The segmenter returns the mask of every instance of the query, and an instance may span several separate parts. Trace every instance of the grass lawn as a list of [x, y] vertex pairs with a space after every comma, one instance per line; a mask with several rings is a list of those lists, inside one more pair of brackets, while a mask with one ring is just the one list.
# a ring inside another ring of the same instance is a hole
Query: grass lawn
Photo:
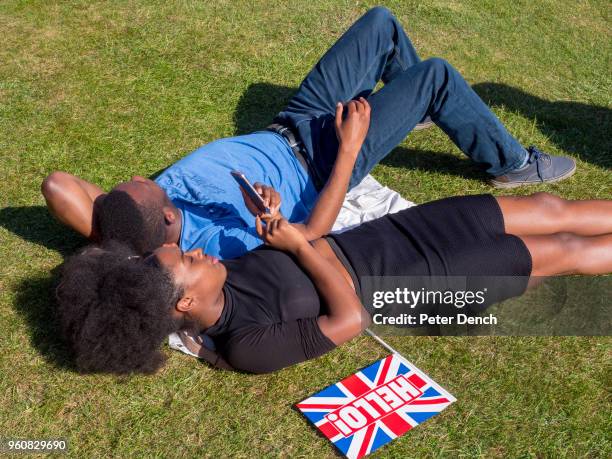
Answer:
[[[61, 258], [86, 242], [63, 228], [48, 215], [38, 186], [45, 175], [59, 168], [108, 187], [135, 174], [153, 174], [206, 142], [265, 126], [289, 98], [305, 74], [339, 35], [373, 3], [358, 1], [240, 2], [224, 1], [47, 1], [4, 0], [0, 5], [0, 297], [0, 437], [66, 437], [70, 442], [70, 456], [243, 457], [334, 457], [334, 450], [291, 405], [386, 354], [372, 339], [363, 336], [321, 358], [264, 377], [217, 372], [191, 358], [168, 350], [169, 364], [155, 377], [80, 376], [71, 370], [53, 318], [52, 290]], [[555, 154], [568, 154], [578, 161], [578, 172], [571, 180], [541, 188], [569, 198], [610, 198], [612, 187], [612, 103], [610, 2], [603, 1], [410, 0], [385, 2], [407, 29], [422, 57], [443, 56], [460, 70], [520, 141]], [[395, 337], [388, 341], [458, 398], [457, 404], [378, 452], [378, 457], [611, 457], [610, 338]], [[450, 195], [495, 192], [438, 128], [414, 133], [373, 171], [376, 178], [418, 203]]]

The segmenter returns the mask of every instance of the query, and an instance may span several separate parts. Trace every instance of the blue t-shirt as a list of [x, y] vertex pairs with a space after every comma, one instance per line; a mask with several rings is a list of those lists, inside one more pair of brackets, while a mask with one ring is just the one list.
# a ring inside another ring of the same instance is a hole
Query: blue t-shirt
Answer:
[[255, 230], [255, 219], [246, 206], [238, 185], [230, 174], [232, 170], [242, 171], [251, 183], [260, 182], [271, 186], [279, 192], [282, 200], [280, 211], [290, 222], [302, 222], [309, 215], [318, 195], [312, 181], [293, 153], [285, 139], [278, 134], [266, 130], [247, 135], [217, 140], [199, 148], [164, 171], [155, 181], [163, 188], [182, 214], [182, 227], [179, 246], [186, 251], [201, 247], [205, 253], [224, 259], [237, 257], [262, 244]]

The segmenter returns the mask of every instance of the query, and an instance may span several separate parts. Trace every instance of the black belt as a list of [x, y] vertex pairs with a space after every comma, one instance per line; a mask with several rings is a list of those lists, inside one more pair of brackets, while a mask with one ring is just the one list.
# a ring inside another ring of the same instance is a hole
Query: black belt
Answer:
[[290, 127], [275, 121], [274, 123], [266, 127], [266, 130], [278, 133], [280, 135], [285, 138], [294, 154], [304, 169], [313, 181], [315, 187], [319, 192], [323, 187], [324, 183], [323, 183], [312, 162], [310, 155], [306, 152], [303, 144], [299, 137]]

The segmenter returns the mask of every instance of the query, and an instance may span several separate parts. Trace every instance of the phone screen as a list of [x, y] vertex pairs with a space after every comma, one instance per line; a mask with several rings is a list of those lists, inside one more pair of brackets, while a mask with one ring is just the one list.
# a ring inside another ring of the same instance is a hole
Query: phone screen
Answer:
[[265, 204], [262, 197], [259, 194], [247, 179], [243, 173], [239, 171], [232, 171], [231, 174], [239, 185], [247, 194], [251, 200], [260, 211], [264, 213], [270, 213], [270, 209]]

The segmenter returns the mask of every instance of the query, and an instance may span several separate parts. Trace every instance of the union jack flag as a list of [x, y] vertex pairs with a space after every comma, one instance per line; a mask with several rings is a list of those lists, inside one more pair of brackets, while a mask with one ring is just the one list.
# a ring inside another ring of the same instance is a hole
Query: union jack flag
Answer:
[[311, 422], [348, 458], [355, 459], [363, 457], [405, 433], [422, 422], [440, 412], [456, 400], [454, 397], [411, 363], [398, 354], [391, 354], [354, 374], [324, 389], [296, 405], [306, 418]]

